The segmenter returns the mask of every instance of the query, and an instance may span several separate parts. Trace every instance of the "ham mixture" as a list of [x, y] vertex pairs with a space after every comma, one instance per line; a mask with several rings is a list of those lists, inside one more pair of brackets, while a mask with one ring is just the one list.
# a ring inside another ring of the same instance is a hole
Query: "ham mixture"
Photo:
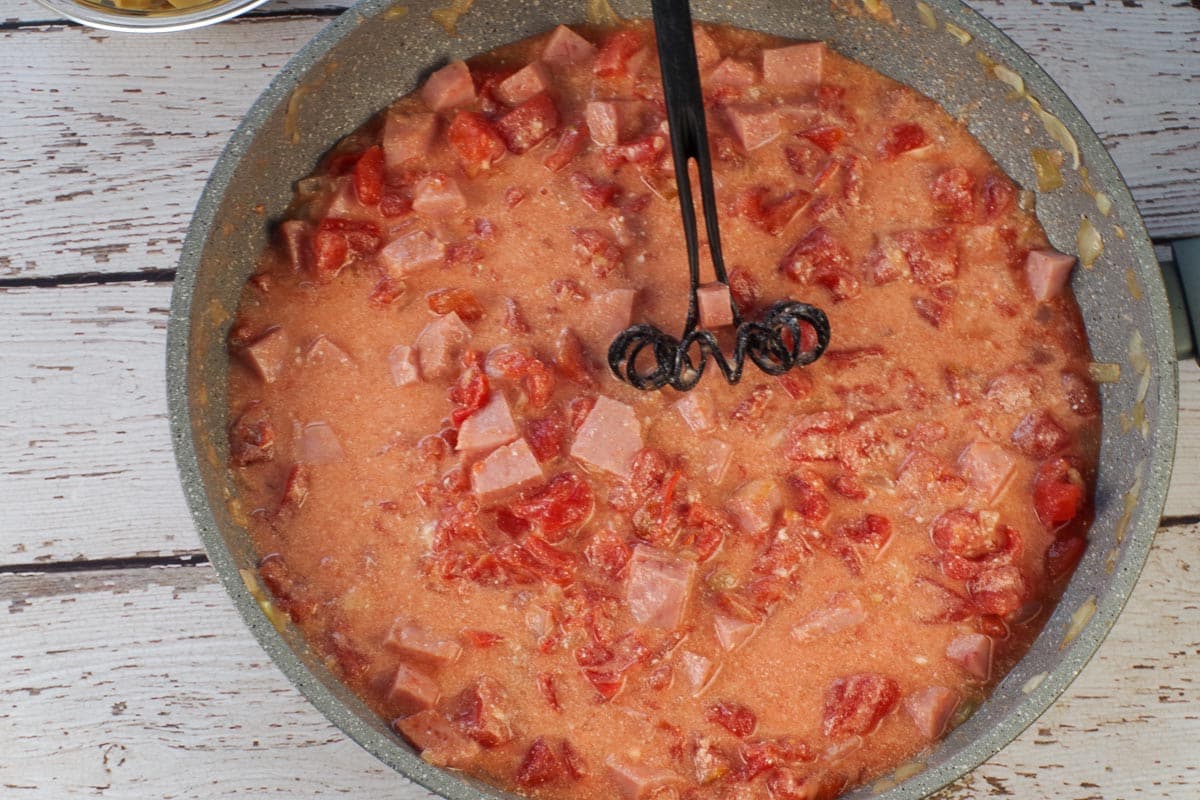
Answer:
[[1067, 282], [1075, 258], [1054, 252], [1014, 186], [963, 127], [927, 98], [825, 48], [728, 28], [696, 27], [730, 282], [705, 287], [703, 325], [730, 336], [730, 298], [750, 318], [781, 298], [804, 300], [828, 310], [833, 343], [816, 365], [774, 378], [752, 369], [732, 388], [713, 369], [693, 392], [639, 392], [613, 378], [604, 362], [614, 334], [640, 320], [677, 332], [686, 314], [687, 269], [653, 37], [644, 23], [613, 29], [559, 29], [431, 74], [419, 90], [340, 143], [298, 188], [294, 206], [246, 288], [230, 338], [230, 460], [265, 585], [330, 667], [430, 763], [472, 774], [503, 788], [537, 798], [831, 798], [921, 753], [968, 716], [1029, 645], [1084, 549], [1100, 422], [1081, 321]]

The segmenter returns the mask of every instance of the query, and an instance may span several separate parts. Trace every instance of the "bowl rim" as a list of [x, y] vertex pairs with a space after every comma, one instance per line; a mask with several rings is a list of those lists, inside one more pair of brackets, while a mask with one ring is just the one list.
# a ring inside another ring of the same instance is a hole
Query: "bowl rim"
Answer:
[[102, 30], [125, 33], [168, 33], [194, 29], [216, 24], [231, 19], [269, 2], [269, 0], [219, 0], [194, 9], [182, 9], [166, 12], [162, 15], [126, 13], [116, 9], [109, 10], [102, 6], [80, 0], [36, 0], [43, 6], [79, 24]]

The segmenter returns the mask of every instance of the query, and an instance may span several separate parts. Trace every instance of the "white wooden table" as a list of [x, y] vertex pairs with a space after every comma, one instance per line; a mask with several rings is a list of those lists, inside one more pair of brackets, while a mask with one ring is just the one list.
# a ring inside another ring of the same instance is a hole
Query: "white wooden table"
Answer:
[[[65, 24], [31, 0], [0, 0], [0, 602], [8, 608], [0, 632], [0, 798], [392, 797], [413, 800], [429, 796], [374, 761], [309, 707], [254, 643], [205, 561], [178, 487], [166, 422], [163, 365], [168, 300], [179, 247], [204, 180], [233, 127], [279, 67], [341, 8], [316, 2], [274, 3], [232, 23], [167, 37], [109, 34]], [[1061, 700], [1012, 745], [944, 794], [949, 798], [1200, 798], [1200, 370], [1182, 368], [1182, 413], [1174, 481], [1156, 543], [1136, 592], [1104, 647]], [[1156, 241], [1200, 233], [1200, 13], [1196, 1], [979, 2], [974, 4], [1029, 51], [1064, 86], [1103, 137], [1132, 187]]]

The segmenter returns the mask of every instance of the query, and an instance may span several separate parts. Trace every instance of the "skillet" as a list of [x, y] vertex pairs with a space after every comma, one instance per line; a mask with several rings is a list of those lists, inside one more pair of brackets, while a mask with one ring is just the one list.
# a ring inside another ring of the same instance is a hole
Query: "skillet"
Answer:
[[[1059, 88], [1015, 43], [957, 0], [886, 4], [881, 0], [821, 2], [754, 0], [694, 0], [694, 17], [800, 39], [817, 39], [936, 100], [964, 122], [1002, 168], [1023, 187], [1036, 186], [1031, 148], [1064, 151], [1063, 187], [1035, 195], [1038, 215], [1055, 249], [1083, 255], [1072, 281], [1095, 360], [1120, 377], [1102, 387], [1102, 443], [1090, 545], [1058, 606], [1032, 647], [975, 714], [926, 755], [846, 797], [903, 800], [927, 796], [988, 759], [1038, 717], [1071, 682], [1099, 646], [1129, 596], [1149, 550], [1166, 495], [1175, 442], [1178, 381], [1175, 358], [1195, 351], [1179, 280], [1191, 291], [1193, 313], [1200, 309], [1200, 242], [1181, 243], [1165, 283], [1176, 291], [1174, 324], [1160, 266], [1129, 191], [1095, 133]], [[168, 338], [168, 394], [175, 451], [187, 500], [211, 561], [255, 637], [293, 683], [341, 730], [398, 772], [451, 800], [508, 797], [487, 785], [429, 766], [329, 672], [290, 623], [273, 624], [254, 570], [256, 557], [245, 529], [229, 509], [235, 486], [227, 468], [226, 335], [242, 288], [267, 242], [270, 221], [284, 214], [295, 181], [310, 173], [320, 155], [396, 97], [414, 90], [428, 72], [453, 58], [464, 58], [563, 24], [596, 20], [607, 4], [594, 0], [543, 0], [539, 4], [480, 0], [454, 23], [429, 0], [396, 5], [390, 0], [364, 0], [325, 29], [290, 62], [250, 110], [220, 159], [201, 198], [184, 247], [172, 299]], [[648, 2], [613, 2], [621, 17], [649, 17]]]

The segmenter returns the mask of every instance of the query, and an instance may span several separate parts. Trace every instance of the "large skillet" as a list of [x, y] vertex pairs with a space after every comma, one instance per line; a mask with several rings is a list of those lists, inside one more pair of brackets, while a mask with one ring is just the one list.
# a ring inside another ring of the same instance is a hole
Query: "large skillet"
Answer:
[[[878, 0], [827, 2], [760, 0], [695, 0], [694, 16], [802, 39], [824, 39], [839, 51], [919, 90], [961, 117], [1007, 173], [1026, 188], [1036, 185], [1029, 150], [1077, 145], [1082, 173], [1067, 154], [1063, 188], [1036, 196], [1037, 213], [1057, 249], [1075, 253], [1082, 218], [1092, 222], [1105, 247], [1091, 269], [1077, 269], [1073, 281], [1095, 360], [1120, 365], [1120, 380], [1103, 387], [1103, 440], [1090, 545], [1061, 602], [1031, 649], [978, 711], [926, 757], [850, 797], [915, 798], [933, 792], [989, 758], [1037, 718], [1083, 668], [1123, 608], [1148, 552], [1167, 489], [1176, 433], [1177, 376], [1170, 314], [1158, 263], [1132, 197], [1094, 132], [1060, 89], [1020, 48], [982, 18], [954, 0], [897, 3], [890, 9]], [[252, 108], [218, 163], [200, 202], [185, 245], [172, 300], [168, 348], [169, 401], [176, 453], [188, 501], [210, 558], [252, 632], [291, 681], [338, 727], [394, 769], [447, 798], [501, 797], [494, 789], [427, 765], [332, 675], [289, 623], [276, 628], [263, 609], [250, 538], [228, 505], [236, 490], [226, 465], [226, 334], [241, 290], [266, 242], [269, 223], [286, 209], [294, 181], [310, 172], [320, 154], [396, 97], [413, 90], [428, 71], [451, 58], [466, 57], [586, 16], [584, 0], [543, 0], [538, 4], [482, 0], [458, 21], [454, 37], [430, 16], [437, 3], [405, 0], [406, 12], [389, 0], [366, 0], [331, 24], [291, 61]], [[648, 3], [617, 1], [618, 14], [649, 17]]]

